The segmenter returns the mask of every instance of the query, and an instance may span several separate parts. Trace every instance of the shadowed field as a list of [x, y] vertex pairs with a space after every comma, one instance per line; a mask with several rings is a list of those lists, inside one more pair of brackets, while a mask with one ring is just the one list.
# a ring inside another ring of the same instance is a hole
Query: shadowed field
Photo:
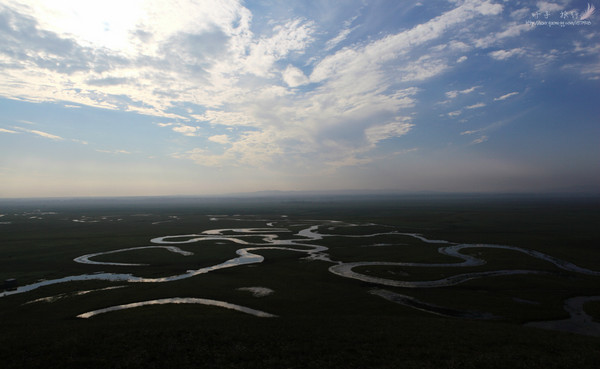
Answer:
[[[528, 327], [523, 323], [567, 319], [564, 301], [575, 296], [600, 296], [600, 276], [564, 270], [549, 262], [513, 250], [479, 247], [461, 250], [462, 254], [485, 261], [482, 265], [459, 267], [446, 265], [463, 261], [439, 252], [440, 245], [425, 240], [443, 240], [453, 244], [505, 245], [530, 250], [564, 260], [591, 271], [600, 271], [598, 236], [594, 231], [600, 220], [598, 199], [485, 198], [472, 196], [439, 198], [395, 197], [308, 199], [261, 199], [170, 201], [153, 199], [94, 202], [69, 201], [1, 202], [0, 280], [16, 279], [19, 287], [74, 276], [103, 273], [149, 278], [167, 277], [205, 268], [239, 257], [235, 251], [248, 246], [228, 240], [233, 237], [258, 249], [251, 251], [265, 260], [226, 268], [163, 283], [136, 283], [129, 281], [88, 280], [54, 283], [22, 293], [8, 294], [0, 299], [1, 324], [0, 351], [7, 367], [185, 367], [235, 367], [346, 368], [383, 367], [529, 368], [598, 367], [600, 363], [600, 337]], [[537, 273], [482, 277], [439, 288], [413, 288], [391, 287], [330, 273], [331, 266], [355, 262], [387, 262], [352, 269], [361, 275], [395, 281], [433, 281], [460, 274], [507, 270], [529, 270]], [[176, 297], [222, 301], [278, 316], [267, 319], [220, 307], [194, 304], [160, 304], [109, 312], [86, 319], [76, 318], [83, 313], [119, 305]], [[158, 245], [150, 240], [166, 236], [179, 236], [168, 239], [176, 246], [192, 254], [188, 256], [160, 248], [139, 249]], [[400, 304], [372, 293], [382, 288], [395, 295], [407, 296], [418, 304]], [[459, 318], [443, 312], [483, 312], [494, 319]], [[598, 322], [598, 301], [590, 301], [582, 309]], [[244, 287], [265, 287], [273, 292], [258, 298]], [[89, 253], [96, 264], [77, 263], [73, 260]], [[263, 238], [269, 228], [283, 230], [270, 240]], [[260, 234], [238, 231], [242, 228], [261, 228]], [[183, 243], [199, 235], [212, 239]], [[213, 240], [209, 230], [224, 230]], [[278, 250], [255, 245], [271, 246], [277, 241]], [[432, 264], [410, 266], [391, 263]], [[146, 264], [136, 266], [101, 263]], [[406, 234], [419, 233], [424, 240]], [[311, 255], [312, 248], [325, 249]]]

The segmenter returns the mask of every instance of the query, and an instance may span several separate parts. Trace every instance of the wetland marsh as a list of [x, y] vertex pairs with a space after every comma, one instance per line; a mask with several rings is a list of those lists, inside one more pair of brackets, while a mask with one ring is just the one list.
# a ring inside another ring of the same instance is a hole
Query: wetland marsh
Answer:
[[[22, 204], [4, 204], [1, 251], [3, 280], [16, 279], [18, 285], [0, 292], [0, 308], [4, 316], [2, 349], [12, 367], [41, 365], [41, 361], [20, 355], [47, 340], [53, 340], [56, 350], [48, 363], [66, 367], [85, 362], [87, 366], [139, 367], [153, 356], [149, 349], [165, 343], [187, 348], [186, 354], [169, 359], [183, 367], [196, 367], [186, 361], [200, 356], [209, 367], [381, 367], [451, 367], [460, 361], [468, 367], [561, 367], [567, 360], [577, 361], [579, 367], [592, 367], [600, 362], [597, 302], [600, 297], [600, 270], [597, 237], [593, 225], [598, 218], [597, 202], [553, 200], [538, 201], [515, 199], [508, 202], [477, 198], [432, 200], [396, 197], [392, 199], [277, 200], [271, 199], [168, 204], [148, 202], [97, 204], [52, 203], [33, 210]], [[133, 351], [125, 353], [110, 344], [110, 336]], [[237, 362], [251, 346], [258, 356]], [[211, 353], [202, 352], [191, 337], [211, 348]], [[112, 351], [111, 358], [100, 358], [99, 349]], [[127, 339], [143, 333], [145, 344]], [[38, 327], [32, 335], [22, 330], [34, 323]], [[433, 342], [415, 347], [413, 339]], [[459, 348], [446, 348], [456, 340], [464, 345]], [[57, 337], [53, 327], [70, 333]], [[511, 347], [513, 354], [509, 358], [503, 353]], [[323, 352], [323, 343], [333, 351]], [[38, 347], [38, 355], [49, 354]]]

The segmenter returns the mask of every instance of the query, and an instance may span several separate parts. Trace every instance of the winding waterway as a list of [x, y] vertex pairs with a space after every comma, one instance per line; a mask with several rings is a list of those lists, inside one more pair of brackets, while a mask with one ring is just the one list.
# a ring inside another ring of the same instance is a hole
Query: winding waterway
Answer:
[[[236, 252], [237, 256], [214, 265], [199, 268], [166, 277], [152, 278], [138, 276], [133, 273], [111, 273], [99, 272], [40, 281], [0, 293], [0, 297], [24, 293], [46, 286], [70, 282], [95, 280], [134, 283], [165, 283], [194, 277], [217, 270], [264, 262], [264, 257], [255, 252], [265, 250], [283, 250], [304, 254], [306, 260], [319, 260], [334, 264], [328, 270], [335, 275], [382, 286], [413, 289], [418, 288], [438, 288], [456, 285], [475, 279], [524, 274], [539, 274], [548, 273], [538, 270], [513, 269], [491, 270], [457, 274], [436, 280], [418, 281], [378, 277], [355, 271], [358, 267], [373, 266], [437, 268], [461, 268], [485, 265], [487, 260], [461, 252], [470, 248], [510, 250], [550, 263], [563, 271], [593, 276], [600, 276], [600, 271], [591, 270], [537, 251], [513, 246], [486, 244], [458, 244], [443, 240], [432, 240], [415, 233], [401, 233], [394, 230], [363, 235], [351, 235], [335, 234], [336, 227], [351, 227], [356, 225], [335, 221], [311, 221], [295, 234], [289, 228], [276, 228], [274, 224], [282, 224], [281, 221], [269, 220], [264, 228], [225, 228], [206, 230], [200, 233], [156, 237], [149, 240], [153, 245], [125, 248], [83, 255], [75, 258], [73, 262], [97, 266], [125, 266], [134, 269], [147, 265], [136, 263], [123, 263], [93, 260], [99, 257], [123, 252], [162, 249], [185, 257], [193, 255], [195, 245], [213, 241], [237, 244], [241, 246]], [[348, 262], [331, 259], [327, 247], [313, 243], [328, 237], [371, 238], [383, 235], [398, 235], [411, 237], [425, 243], [442, 245], [437, 249], [439, 254], [453, 258], [456, 262], [430, 263], [376, 261]], [[600, 300], [600, 296], [569, 299], [564, 306], [571, 315], [570, 320], [528, 323], [528, 326], [569, 331], [582, 334], [600, 335], [600, 325], [583, 313], [583, 302]], [[150, 305], [177, 304], [203, 304], [235, 310], [260, 317], [275, 317], [276, 315], [227, 302], [193, 297], [175, 297], [165, 299], [151, 300], [103, 308], [78, 315], [79, 318], [88, 318], [109, 312]], [[426, 303], [410, 296], [378, 288], [370, 290], [371, 294], [399, 304], [438, 315], [476, 319], [492, 319], [497, 317], [485, 312], [461, 311]], [[267, 295], [274, 292], [263, 287], [254, 290], [248, 289], [254, 293]], [[225, 218], [212, 216], [211, 220], [216, 221]], [[320, 233], [321, 226], [331, 233]], [[259, 238], [259, 242], [250, 242]]]
[[266, 312], [246, 307], [239, 305], [217, 300], [198, 298], [166, 298], [164, 299], [158, 299], [138, 302], [114, 306], [100, 309], [84, 313], [77, 316], [79, 318], [89, 318], [98, 315], [110, 312], [135, 308], [153, 305], [176, 304], [198, 304], [210, 306], [215, 306], [238, 311], [259, 317], [268, 318], [277, 317], [277, 316]]

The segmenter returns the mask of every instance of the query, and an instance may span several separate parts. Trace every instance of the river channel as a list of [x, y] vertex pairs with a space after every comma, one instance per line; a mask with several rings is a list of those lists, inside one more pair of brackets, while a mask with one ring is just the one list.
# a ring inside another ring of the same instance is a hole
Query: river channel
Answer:
[[[567, 261], [533, 250], [512, 246], [489, 244], [459, 244], [444, 240], [431, 240], [420, 234], [399, 232], [394, 230], [363, 235], [349, 235], [332, 233], [338, 227], [352, 227], [356, 225], [331, 220], [306, 222], [307, 226], [295, 233], [288, 228], [274, 227], [277, 220], [265, 222], [266, 228], [227, 228], [206, 230], [200, 233], [162, 236], [150, 239], [151, 245], [125, 248], [83, 255], [75, 258], [73, 262], [95, 266], [124, 266], [132, 268], [132, 273], [115, 273], [97, 272], [40, 281], [0, 293], [1, 297], [24, 293], [46, 286], [77, 281], [99, 280], [134, 284], [141, 283], [165, 283], [194, 277], [219, 270], [264, 262], [264, 257], [255, 252], [263, 250], [282, 250], [302, 254], [305, 260], [321, 260], [332, 264], [329, 268], [330, 272], [340, 277], [358, 280], [383, 287], [395, 287], [408, 289], [429, 288], [439, 288], [456, 285], [476, 279], [511, 275], [534, 274], [543, 274], [543, 271], [522, 269], [492, 270], [458, 274], [435, 280], [420, 281], [385, 278], [357, 272], [358, 267], [373, 266], [439, 268], [461, 268], [485, 265], [487, 260], [461, 252], [469, 248], [509, 250], [553, 264], [557, 268], [568, 272], [600, 277], [600, 272], [581, 267]], [[327, 247], [315, 243], [328, 237], [370, 238], [383, 235], [398, 235], [411, 237], [425, 243], [439, 245], [438, 253], [456, 260], [455, 262], [439, 263], [396, 262], [382, 261], [347, 262], [331, 259]], [[149, 278], [136, 275], [134, 270], [146, 264], [122, 263], [94, 260], [99, 257], [129, 251], [161, 249], [187, 257], [194, 254], [194, 249], [204, 242], [229, 242], [240, 245], [235, 257], [216, 264], [165, 277]], [[539, 322], [525, 324], [532, 327], [561, 330], [582, 334], [600, 336], [600, 325], [583, 313], [584, 302], [600, 300], [600, 296], [587, 296], [570, 299], [565, 304], [565, 310], [571, 315], [570, 319], [548, 322]], [[102, 308], [80, 314], [78, 318], [89, 318], [104, 313], [150, 305], [175, 304], [199, 304], [215, 306], [238, 311], [260, 317], [277, 317], [274, 314], [222, 301], [188, 297], [174, 297], [166, 299], [144, 301]], [[434, 314], [458, 318], [481, 319], [497, 319], [494, 315], [485, 312], [459, 311], [421, 301], [413, 297], [380, 288], [370, 290], [370, 294], [398, 304]], [[262, 287], [254, 287], [263, 292], [269, 290]], [[329, 232], [320, 233], [323, 228]]]

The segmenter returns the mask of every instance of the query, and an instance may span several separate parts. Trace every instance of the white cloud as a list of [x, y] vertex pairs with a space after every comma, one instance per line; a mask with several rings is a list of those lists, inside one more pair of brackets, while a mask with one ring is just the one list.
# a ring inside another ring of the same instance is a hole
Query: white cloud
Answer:
[[583, 45], [583, 43], [579, 41], [575, 41], [573, 44], [574, 46], [573, 51], [578, 54], [583, 56], [592, 55], [598, 55], [600, 52], [600, 43], [594, 43], [586, 45]]
[[56, 135], [41, 131], [37, 130], [26, 129], [21, 127], [12, 127], [15, 129], [33, 134], [46, 138], [58, 141], [63, 140], [65, 140], [61, 137]]
[[304, 22], [300, 19], [296, 19], [288, 22], [281, 26], [277, 26], [272, 30], [276, 33], [270, 38], [262, 38], [250, 45], [250, 52], [248, 57], [244, 58], [243, 63], [246, 71], [255, 75], [265, 77], [269, 76], [273, 64], [293, 51], [301, 51], [308, 46], [312, 40], [311, 34], [313, 33], [314, 24], [311, 22]]
[[519, 22], [514, 22], [508, 24], [505, 29], [499, 32], [493, 33], [489, 35], [482, 38], [476, 39], [472, 41], [474, 45], [478, 48], [487, 48], [491, 47], [496, 44], [501, 42], [505, 39], [519, 36], [521, 33], [530, 31], [535, 28], [525, 23]]
[[479, 144], [487, 141], [489, 137], [484, 135], [472, 141], [471, 144]]
[[112, 154], [131, 154], [131, 152], [124, 150], [120, 149], [112, 150], [108, 150], [96, 149], [97, 152]]
[[[167, 149], [176, 158], [219, 168], [219, 178], [211, 177], [212, 169], [188, 170], [190, 163], [178, 163], [163, 169], [173, 173], [185, 167], [185, 174], [156, 176], [156, 180], [197, 183], [200, 177], [232, 183], [261, 178], [307, 178], [345, 166], [363, 166], [358, 170], [339, 169], [338, 173], [375, 173], [384, 166], [399, 184], [428, 171], [421, 166], [431, 155], [432, 146], [443, 147], [451, 140], [480, 143], [494, 132], [477, 128], [511, 114], [509, 109], [490, 116], [482, 104], [519, 97], [506, 86], [535, 85], [552, 80], [548, 72], [575, 85], [580, 77], [598, 78], [597, 33], [589, 27], [548, 30], [561, 36], [548, 42], [541, 27], [532, 31], [524, 19], [537, 9], [535, 3], [488, 0], [451, 0], [440, 6], [426, 3], [418, 9], [404, 2], [321, 2], [317, 7], [297, 3], [224, 0], [126, 0], [122, 5], [113, 0], [87, 6], [86, 1], [0, 0], [0, 55], [0, 97], [30, 102], [55, 102], [54, 107], [82, 106], [83, 110], [62, 109], [73, 119], [92, 110], [83, 105], [154, 115], [134, 119], [126, 128], [112, 123], [110, 131], [96, 137], [91, 149], [78, 145], [80, 152], [116, 147], [106, 139], [120, 141], [126, 132], [139, 132], [138, 141], [149, 143], [134, 161], [155, 157], [152, 171], [143, 162], [137, 170], [155, 173], [166, 162], [159, 158]], [[433, 127], [429, 117], [455, 122], [467, 137], [430, 134]], [[63, 134], [66, 121], [49, 125], [51, 121], [32, 126], [13, 124]], [[425, 137], [422, 152], [402, 158], [392, 157], [420, 144]], [[346, 181], [336, 174], [330, 181], [360, 186], [365, 183]], [[391, 179], [372, 175], [371, 183], [393, 183]], [[96, 129], [92, 120], [75, 130]], [[561, 0], [546, 0], [547, 4], [567, 4]], [[451, 178], [453, 169], [438, 167]], [[514, 63], [518, 73], [503, 70]], [[148, 130], [139, 125], [142, 120], [150, 123]], [[120, 14], [108, 14], [120, 4]], [[445, 105], [435, 104], [441, 93]], [[412, 165], [419, 168], [414, 171], [401, 170]], [[500, 89], [495, 93], [487, 88], [493, 85]], [[344, 178], [358, 178], [361, 174], [352, 174]], [[546, 102], [536, 100], [537, 109]], [[240, 173], [252, 173], [247, 180]], [[90, 130], [83, 137], [94, 137]], [[360, 12], [359, 17], [343, 21]], [[17, 6], [20, 1], [30, 7]]]
[[472, 47], [461, 41], [453, 40], [449, 42], [448, 46], [449, 46], [451, 50], [464, 52], [468, 51], [472, 49]]
[[348, 35], [352, 32], [353, 29], [349, 28], [345, 28], [340, 31], [336, 37], [328, 41], [327, 41], [326, 45], [325, 50], [330, 50], [332, 49], [345, 39], [346, 39]]
[[204, 121], [213, 124], [223, 125], [228, 126], [252, 126], [257, 125], [257, 121], [251, 116], [242, 112], [231, 112], [215, 110], [207, 110], [204, 114], [200, 115], [193, 115], [191, 116], [199, 121]]
[[429, 56], [425, 56], [399, 69], [402, 76], [401, 80], [404, 82], [413, 81], [421, 81], [435, 76], [441, 73], [449, 67], [447, 66], [443, 60], [431, 60]]
[[472, 87], [462, 90], [457, 90], [449, 91], [445, 93], [448, 98], [453, 99], [457, 97], [462, 94], [468, 94], [472, 92], [481, 87], [482, 86], [472, 86]]
[[542, 12], [552, 12], [559, 11], [565, 8], [564, 7], [564, 6], [560, 4], [544, 1], [538, 1], [536, 5], [537, 5], [538, 10]]
[[[96, 7], [82, 2], [52, 2], [25, 0], [21, 6], [18, 1], [11, 1], [9, 8], [3, 8], [14, 27], [6, 36], [8, 50], [24, 50], [18, 53], [12, 52], [4, 55], [28, 55], [5, 65], [16, 66], [0, 71], [0, 96], [19, 97], [34, 101], [66, 101], [103, 108], [128, 110], [154, 115], [176, 118], [168, 111], [176, 100], [202, 103], [205, 99], [211, 106], [227, 98], [228, 85], [221, 89], [202, 88], [213, 73], [218, 78], [224, 65], [229, 71], [243, 68], [243, 61], [253, 37], [249, 29], [251, 14], [236, 1], [199, 1], [177, 0], [157, 2], [133, 0], [118, 6], [122, 11], [115, 12], [110, 3], [97, 6], [103, 10], [94, 11]], [[114, 47], [104, 44], [118, 33], [123, 42]], [[123, 28], [110, 28], [120, 21], [121, 14], [129, 23]], [[123, 97], [129, 98], [141, 104], [122, 104]], [[209, 71], [210, 64], [218, 67], [213, 71]], [[101, 86], [93, 81], [102, 81]]]
[[215, 154], [205, 149], [197, 148], [181, 153], [175, 153], [171, 155], [174, 158], [191, 160], [200, 165], [211, 167], [219, 167], [227, 165], [239, 167], [244, 166], [261, 167], [272, 163], [274, 156], [283, 153], [281, 146], [278, 144], [273, 132], [249, 132], [242, 135], [240, 139], [235, 142], [230, 142], [230, 147], [220, 154]]
[[303, 85], [308, 83], [308, 79], [301, 70], [289, 64], [282, 74], [283, 79], [287, 85], [293, 88]]
[[494, 35], [495, 40], [498, 41], [507, 38], [520, 36], [524, 31], [529, 31], [533, 28], [527, 24], [517, 23], [511, 23], [505, 30]]
[[425, 23], [415, 26], [409, 30], [385, 37], [357, 49], [344, 48], [333, 55], [325, 58], [316, 66], [309, 79], [314, 82], [319, 82], [342, 74], [356, 76], [366, 69], [370, 69], [374, 66], [382, 64], [405, 54], [414, 47], [435, 39], [441, 36], [450, 28], [475, 17], [479, 15], [496, 15], [502, 11], [502, 6], [498, 4], [493, 4], [488, 1], [481, 1], [467, 0], [458, 7], [447, 12]]
[[214, 142], [222, 144], [228, 144], [230, 141], [228, 136], [226, 135], [216, 135], [208, 137], [208, 140]]
[[0, 133], [5, 133], [16, 134], [20, 132], [15, 131], [2, 128], [0, 128]]
[[[123, 109], [175, 119], [186, 119], [167, 111], [177, 102], [188, 102], [209, 108], [209, 113], [189, 115], [216, 124], [236, 125], [241, 124], [248, 125], [258, 123], [251, 115], [223, 107], [232, 103], [251, 102], [255, 97], [257, 83], [267, 82], [248, 79], [245, 74], [250, 73], [263, 78], [271, 78], [277, 62], [295, 52], [300, 54], [312, 41], [316, 27], [314, 23], [299, 18], [284, 22], [256, 36], [250, 31], [251, 13], [236, 1], [194, 2], [181, 0], [174, 2], [151, 3], [131, 1], [129, 16], [138, 21], [122, 25], [128, 30], [128, 52], [136, 52], [136, 60], [119, 55], [119, 47], [107, 51], [98, 47], [103, 40], [83, 31], [79, 32], [72, 19], [84, 20], [93, 13], [79, 5], [69, 8], [58, 5], [54, 10], [48, 5], [37, 7], [33, 15], [39, 22], [37, 26], [55, 32], [57, 38], [77, 33], [79, 46], [70, 41], [73, 49], [80, 53], [86, 63], [102, 61], [111, 71], [94, 68], [94, 73], [84, 72], [80, 75], [57, 74], [46, 68], [28, 65], [26, 74], [20, 69], [4, 73], [6, 93], [13, 96], [32, 96], [32, 85], [55, 84], [77, 87], [69, 89], [58, 89], [49, 94], [35, 98], [72, 101], [82, 104], [113, 109]], [[309, 78], [321, 82], [325, 78], [333, 77], [338, 80], [323, 88], [322, 92], [340, 90], [354, 84], [350, 96], [365, 93], [377, 96], [377, 86], [390, 86], [384, 75], [389, 66], [383, 65], [398, 55], [406, 54], [412, 47], [442, 36], [445, 30], [482, 14], [497, 14], [502, 8], [489, 2], [468, 1], [456, 8], [424, 24], [406, 31], [348, 49], [349, 53], [357, 56], [355, 73], [344, 74], [344, 68], [331, 70], [335, 75], [319, 77], [320, 71], [327, 71], [328, 62], [340, 58], [340, 62], [345, 63], [344, 52], [327, 57], [317, 64]], [[444, 72], [448, 68], [444, 60], [432, 58], [417, 58], [405, 65], [401, 81], [420, 81]], [[281, 75], [288, 86], [299, 86], [309, 82], [300, 70], [289, 65]], [[224, 38], [219, 43], [222, 50], [218, 51], [202, 46], [206, 43], [211, 44], [213, 34], [222, 34]], [[97, 14], [109, 29], [113, 22], [119, 22], [118, 17], [106, 18], [100, 9]], [[469, 46], [462, 42], [452, 41], [450, 47], [464, 51]], [[141, 104], [122, 104], [119, 100], [123, 95]], [[196, 37], [193, 50], [185, 38]], [[174, 42], [178, 49], [166, 48], [167, 42]], [[161, 60], [161, 52], [168, 52], [169, 60]], [[68, 18], [72, 12], [79, 12], [80, 18]], [[406, 99], [399, 99], [398, 106], [406, 105]], [[348, 29], [354, 18], [344, 24], [344, 29]], [[107, 36], [123, 31], [114, 28]], [[276, 92], [275, 88], [269, 90], [263, 86], [260, 91]], [[391, 98], [382, 96], [382, 101], [393, 102]], [[93, 27], [95, 20], [90, 20], [89, 25]], [[33, 81], [28, 75], [37, 75]], [[43, 93], [43, 89], [34, 92]]]
[[471, 87], [467, 89], [460, 91], [461, 94], [467, 94], [472, 92], [481, 87], [482, 86], [474, 86], [472, 87]]
[[518, 92], [511, 92], [494, 99], [494, 101], [500, 101], [504, 100], [508, 98], [516, 95], [520, 93]]
[[[454, 8], [410, 29], [368, 39], [336, 49], [356, 28], [351, 28], [354, 17], [331, 33], [321, 23], [303, 18], [273, 19], [271, 23], [252, 24], [252, 15], [239, 1], [175, 0], [156, 2], [133, 0], [127, 4], [130, 17], [119, 26], [121, 15], [110, 18], [97, 11], [109, 31], [79, 30], [69, 12], [80, 12], [82, 21], [91, 14], [78, 3], [70, 9], [57, 4], [55, 17], [49, 4], [37, 7], [30, 18], [15, 16], [18, 22], [24, 22], [20, 30], [32, 29], [47, 33], [44, 40], [33, 37], [26, 44], [14, 44], [14, 50], [23, 49], [32, 55], [16, 62], [20, 68], [0, 70], [0, 96], [16, 96], [30, 99], [61, 101], [106, 108], [133, 111], [185, 123], [155, 123], [187, 136], [205, 135], [209, 141], [226, 145], [217, 154], [200, 149], [183, 148], [172, 157], [189, 159], [203, 165], [271, 165], [276, 161], [308, 162], [309, 158], [334, 163], [367, 162], [366, 154], [385, 139], [409, 134], [415, 122], [396, 118], [407, 116], [416, 104], [419, 91], [414, 85], [441, 75], [468, 58], [465, 53], [473, 48], [473, 42], [466, 33], [449, 41], [447, 36], [476, 20], [499, 15], [504, 6], [489, 1], [469, 0], [458, 2]], [[58, 52], [44, 47], [48, 40], [63, 44], [72, 54]], [[309, 64], [303, 62], [302, 54], [314, 47], [321, 47]], [[214, 134], [215, 125], [238, 129], [232, 135]], [[450, 98], [473, 92], [478, 86], [447, 93]], [[316, 43], [315, 39], [325, 34], [337, 37]], [[97, 19], [91, 19], [89, 27], [96, 27]], [[455, 117], [461, 114], [459, 110], [448, 114]], [[105, 32], [103, 39], [93, 32]]]
[[474, 109], [484, 107], [486, 106], [486, 104], [482, 102], [477, 103], [469, 106], [464, 107], [467, 109]]
[[[222, 29], [229, 34], [243, 33], [248, 27], [251, 14], [237, 1], [215, 0], [169, 0], [160, 2], [147, 0], [129, 0], [125, 2], [118, 0], [106, 0], [102, 2], [62, 1], [49, 2], [42, 0], [20, 0], [11, 2], [13, 7], [22, 9], [39, 21], [41, 27], [64, 37], [72, 38], [82, 45], [98, 48], [105, 48], [122, 53], [129, 54], [142, 51], [153, 54], [160, 50], [160, 45], [177, 33], [182, 32], [199, 34], [217, 28]], [[231, 26], [235, 22], [238, 26]]]
[[195, 136], [197, 131], [198, 131], [198, 127], [193, 126], [189, 126], [181, 124], [180, 124], [176, 126], [171, 129], [176, 132], [181, 133], [187, 136]]
[[380, 141], [388, 138], [397, 137], [407, 134], [414, 125], [410, 123], [404, 122], [394, 122], [383, 125], [373, 126], [366, 129], [365, 132], [366, 137], [369, 143], [373, 144], [373, 145]]
[[499, 50], [492, 52], [488, 53], [493, 59], [500, 60], [505, 60], [514, 56], [520, 56], [524, 54], [525, 54], [525, 50], [522, 48], [513, 48], [515, 49], [505, 50]]
[[530, 17], [531, 13], [530, 9], [528, 8], [521, 8], [511, 12], [511, 18], [518, 19], [522, 19], [526, 17]]
[[580, 74], [582, 77], [587, 78], [591, 80], [597, 80], [600, 76], [600, 60], [596, 60], [596, 61], [588, 63], [580, 63], [566, 64], [561, 67], [561, 69], [566, 70]]

